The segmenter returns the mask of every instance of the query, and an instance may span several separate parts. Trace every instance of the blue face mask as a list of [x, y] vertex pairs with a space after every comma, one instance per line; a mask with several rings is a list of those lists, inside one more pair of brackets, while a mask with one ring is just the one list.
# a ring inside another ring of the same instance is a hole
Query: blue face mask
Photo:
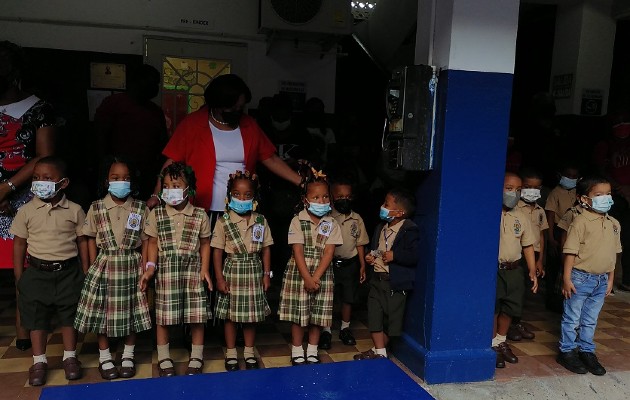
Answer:
[[559, 182], [559, 185], [563, 188], [567, 190], [571, 190], [575, 188], [577, 183], [577, 179], [573, 179], [563, 176], [561, 176], [561, 178]]
[[238, 214], [244, 214], [253, 210], [253, 199], [241, 201], [233, 197], [232, 197], [228, 205], [230, 209], [237, 213]]
[[327, 214], [331, 211], [331, 208], [330, 203], [323, 203], [325, 204], [317, 203], [310, 203], [309, 201], [309, 205], [307, 209], [310, 213], [318, 217], [321, 217]]
[[131, 183], [128, 181], [110, 181], [109, 183], [108, 192], [115, 197], [121, 199], [126, 198], [131, 192]]
[[604, 214], [608, 212], [611, 208], [614, 203], [611, 195], [603, 195], [599, 196], [592, 197], [592, 204], [591, 208], [595, 211], [599, 213]]
[[390, 210], [384, 207], [381, 207], [380, 210], [379, 215], [380, 219], [386, 221], [386, 222], [390, 222], [393, 221], [394, 217], [390, 216], [389, 217]]

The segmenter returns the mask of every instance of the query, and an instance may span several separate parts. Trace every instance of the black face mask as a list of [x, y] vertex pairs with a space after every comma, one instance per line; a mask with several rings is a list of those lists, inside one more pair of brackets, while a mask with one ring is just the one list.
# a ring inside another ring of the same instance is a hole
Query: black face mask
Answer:
[[333, 204], [335, 209], [342, 214], [349, 214], [352, 210], [352, 201], [348, 199], [338, 199], [340, 200], [335, 200]]
[[233, 127], [237, 127], [243, 114], [243, 111], [223, 111], [221, 114], [223, 121], [227, 123], [229, 125]]

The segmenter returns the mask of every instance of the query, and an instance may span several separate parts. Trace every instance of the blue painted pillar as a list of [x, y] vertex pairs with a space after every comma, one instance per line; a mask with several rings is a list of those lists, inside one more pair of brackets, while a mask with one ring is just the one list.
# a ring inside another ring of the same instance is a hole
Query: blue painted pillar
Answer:
[[437, 2], [420, 0], [418, 26], [427, 28], [418, 30], [416, 63], [435, 65], [442, 69], [439, 75], [435, 169], [427, 174], [417, 190], [418, 205], [416, 220], [421, 228], [420, 260], [417, 271], [417, 285], [408, 302], [404, 333], [394, 348], [395, 355], [415, 373], [430, 383], [478, 381], [492, 379], [495, 371], [495, 354], [490, 348], [494, 307], [502, 187], [508, 131], [519, 0], [442, 0]]

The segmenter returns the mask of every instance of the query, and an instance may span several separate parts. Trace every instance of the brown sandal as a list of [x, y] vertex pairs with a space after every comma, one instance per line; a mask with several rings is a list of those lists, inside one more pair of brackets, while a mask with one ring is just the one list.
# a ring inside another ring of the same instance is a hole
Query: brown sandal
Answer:
[[[168, 358], [158, 361], [158, 365], [159, 375], [161, 377], [167, 377], [176, 376], [173, 359]], [[170, 361], [173, 366], [174, 367], [163, 368], [161, 367], [162, 363], [167, 362], [165, 361]]]
[[204, 361], [198, 358], [189, 358], [189, 363], [192, 361], [196, 361], [200, 363], [201, 363], [201, 367], [198, 368], [194, 367], [190, 367], [190, 366], [187, 368], [186, 375], [194, 375], [201, 374], [203, 369], [204, 363]]

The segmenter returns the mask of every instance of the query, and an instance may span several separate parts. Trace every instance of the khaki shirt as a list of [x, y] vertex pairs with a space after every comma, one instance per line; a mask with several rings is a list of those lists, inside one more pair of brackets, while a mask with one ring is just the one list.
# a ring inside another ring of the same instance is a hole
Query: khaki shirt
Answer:
[[520, 199], [516, 207], [519, 211], [525, 215], [529, 216], [530, 222], [533, 232], [536, 236], [536, 241], [533, 246], [534, 246], [534, 251], [540, 252], [540, 244], [541, 232], [549, 228], [546, 217], [545, 210], [537, 204], [533, 202], [533, 208], [527, 203]]
[[568, 229], [575, 217], [586, 210], [580, 205], [575, 205], [577, 206], [572, 207], [563, 215], [561, 219], [556, 226], [564, 231], [568, 231]]
[[[378, 249], [383, 253], [386, 251], [390, 251], [398, 233], [403, 224], [404, 220], [403, 220], [390, 227], [388, 223], [384, 225], [380, 233], [379, 238], [379, 242]], [[375, 257], [374, 272], [384, 272], [389, 273], [389, 265], [383, 262], [382, 257]]]
[[546, 201], [545, 210], [552, 211], [555, 213], [554, 222], [556, 224], [560, 221], [562, 217], [566, 212], [569, 209], [575, 204], [576, 200], [576, 189], [568, 190], [565, 189], [560, 186], [556, 186], [550, 193]]
[[[173, 226], [175, 230], [175, 237], [178, 248], [181, 242], [183, 230], [184, 220], [184, 216], [192, 216], [195, 208], [190, 202], [180, 211], [179, 211], [169, 205], [165, 205], [166, 212], [168, 216], [172, 221]], [[158, 237], [155, 209], [150, 212], [146, 222], [144, 231], [147, 236], [154, 237]], [[211, 234], [209, 218], [205, 212], [203, 214], [199, 238], [209, 238]], [[158, 239], [158, 250], [162, 251], [162, 245]], [[199, 243], [193, 251], [198, 251], [200, 247]]]
[[357, 247], [359, 246], [363, 246], [369, 243], [369, 238], [365, 228], [364, 222], [360, 215], [352, 211], [349, 215], [345, 215], [333, 210], [331, 216], [336, 220], [340, 227], [343, 244], [335, 248], [334, 256], [343, 259], [350, 259], [358, 254]]
[[521, 212], [516, 208], [506, 211], [502, 211], [501, 216], [501, 222], [498, 263], [518, 261], [521, 258], [522, 248], [532, 245], [536, 242], [539, 232], [534, 232], [532, 228], [528, 216]]
[[[107, 194], [103, 200], [105, 206], [108, 212], [114, 237], [118, 246], [122, 244], [123, 239], [131, 209], [133, 200], [130, 196], [123, 204], [119, 205], [115, 203], [110, 194]], [[88, 211], [82, 231], [83, 235], [95, 238], [97, 247], [102, 248], [102, 240], [97, 233], [97, 224], [94, 210], [91, 206]], [[148, 208], [145, 208], [145, 213], [141, 218], [140, 224], [141, 234], [134, 247], [137, 248], [142, 246], [142, 240], [149, 239], [144, 232], [144, 228], [149, 212]]]
[[622, 252], [620, 237], [621, 228], [618, 221], [608, 215], [600, 214], [586, 210], [575, 217], [568, 230], [567, 237], [563, 250], [563, 254], [575, 254], [575, 263], [573, 267], [590, 273], [597, 274], [607, 273], [614, 270], [616, 261], [616, 254]]
[[316, 242], [318, 234], [324, 231], [327, 224], [331, 224], [332, 228], [325, 243], [327, 245], [331, 244], [336, 245], [344, 244], [339, 226], [332, 217], [328, 215], [321, 218], [318, 224], [314, 224], [306, 210], [301, 210], [298, 215], [293, 218], [290, 224], [288, 235], [288, 244], [305, 244], [305, 238], [300, 225], [300, 221], [307, 221], [311, 222], [312, 240], [311, 246], [316, 246]]
[[31, 256], [48, 261], [59, 261], [69, 259], [78, 256], [78, 249], [76, 241], [77, 237], [82, 236], [82, 230], [85, 219], [85, 213], [79, 205], [68, 200], [65, 196], [54, 206], [35, 197], [19, 209], [8, 232], [14, 235], [27, 240], [28, 252]]
[[[247, 219], [231, 210], [230, 209], [229, 214], [230, 221], [236, 225], [241, 235], [244, 245], [248, 250], [252, 248], [254, 231], [254, 225], [256, 225], [256, 219], [259, 214], [254, 212], [252, 212], [248, 223]], [[211, 246], [216, 248], [223, 249], [226, 253], [233, 254], [237, 252], [236, 244], [230, 240], [230, 241], [227, 240], [227, 236], [222, 221], [223, 217], [220, 217], [215, 225], [214, 230], [212, 235]], [[268, 224], [265, 224], [262, 240], [262, 247], [267, 247], [274, 244]]]

